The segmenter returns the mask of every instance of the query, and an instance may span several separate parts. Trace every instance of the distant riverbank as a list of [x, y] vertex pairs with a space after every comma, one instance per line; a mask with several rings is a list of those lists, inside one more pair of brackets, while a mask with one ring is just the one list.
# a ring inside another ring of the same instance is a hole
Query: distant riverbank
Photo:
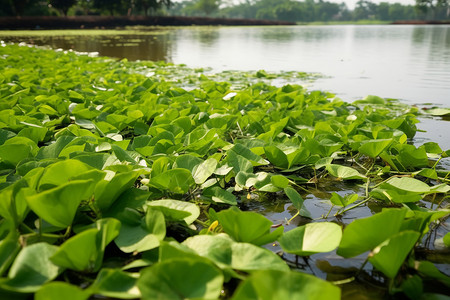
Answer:
[[127, 26], [179, 26], [202, 25], [232, 25], [245, 26], [268, 25], [296, 25], [292, 22], [263, 20], [241, 19], [212, 18], [200, 17], [179, 17], [171, 16], [157, 17], [129, 16], [116, 17], [106, 16], [78, 16], [74, 17], [0, 17], [0, 29], [10, 29], [14, 30], [19, 29], [77, 29], [84, 28], [88, 29], [97, 28], [113, 28]]

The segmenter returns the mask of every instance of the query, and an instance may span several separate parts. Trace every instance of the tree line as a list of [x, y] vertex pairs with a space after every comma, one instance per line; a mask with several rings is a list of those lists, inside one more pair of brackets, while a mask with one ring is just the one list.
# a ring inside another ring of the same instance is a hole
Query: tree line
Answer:
[[62, 15], [68, 15], [69, 11], [73, 15], [143, 15], [156, 14], [165, 7], [170, 7], [172, 0], [0, 0], [0, 16], [20, 16], [24, 15], [37, 16]]
[[389, 21], [427, 19], [440, 20], [446, 20], [450, 19], [450, 0], [416, 0], [416, 5], [403, 5], [399, 3], [394, 3], [382, 2], [378, 4], [368, 0], [359, 0], [353, 10], [349, 9], [344, 2], [339, 3], [331, 2], [324, 0], [304, 0], [300, 1], [290, 0], [247, 0], [236, 5], [229, 4], [231, 1], [209, 0], [203, 0], [191, 1], [185, 0], [181, 2], [174, 3], [169, 12], [174, 15], [191, 16], [197, 16], [206, 15], [215, 17], [238, 18], [265, 19], [298, 22], [314, 22], [374, 20]]
[[450, 0], [416, 0], [416, 5], [403, 5], [399, 3], [382, 2], [377, 4], [369, 0], [359, 0], [353, 10], [349, 9], [344, 2], [338, 3], [321, 0], [245, 0], [238, 5], [229, 0], [185, 0], [177, 3], [172, 0], [0, 0], [0, 16], [43, 15], [157, 15], [192, 16], [203, 16], [229, 18], [262, 19], [298, 22], [314, 22], [374, 20], [387, 21], [425, 19], [442, 20], [450, 20]]

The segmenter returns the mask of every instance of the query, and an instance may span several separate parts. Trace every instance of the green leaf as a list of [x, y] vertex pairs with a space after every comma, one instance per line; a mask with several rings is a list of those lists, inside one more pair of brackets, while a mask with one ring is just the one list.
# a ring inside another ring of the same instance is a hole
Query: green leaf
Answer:
[[353, 104], [376, 104], [385, 105], [386, 103], [386, 101], [382, 98], [377, 96], [371, 95], [369, 95], [364, 98], [365, 99], [354, 101]]
[[103, 180], [97, 183], [94, 194], [95, 194], [95, 202], [100, 210], [105, 210], [109, 209], [120, 196], [124, 192], [133, 186], [137, 178], [143, 173], [142, 170], [131, 170], [131, 171], [119, 173], [115, 174], [113, 178], [108, 180]]
[[217, 215], [217, 219], [222, 226], [224, 231], [230, 235], [235, 241], [250, 243], [257, 245], [263, 245], [271, 242], [277, 239], [282, 233], [284, 228], [282, 226], [271, 232], [272, 222], [260, 214], [253, 212], [243, 212], [234, 206], [229, 209], [220, 211]]
[[28, 188], [27, 180], [22, 179], [7, 187], [2, 190], [0, 194], [0, 215], [4, 218], [12, 222], [13, 231], [25, 217], [29, 209], [24, 197], [35, 194], [34, 189]]
[[240, 155], [236, 154], [236, 152], [232, 151], [228, 151], [227, 154], [227, 161], [230, 166], [233, 167], [234, 173], [237, 174], [240, 172], [253, 173], [253, 166], [250, 160]]
[[102, 219], [93, 224], [94, 227], [77, 234], [63, 243], [50, 259], [56, 265], [78, 271], [87, 272], [95, 272], [99, 270], [102, 264], [105, 248], [119, 233], [121, 223], [113, 218], [109, 219]]
[[39, 181], [39, 189], [44, 190], [58, 186], [66, 183], [73, 178], [78, 176], [93, 169], [90, 166], [78, 160], [67, 159], [63, 161], [57, 162], [46, 167], [44, 172]]
[[437, 143], [433, 142], [428, 142], [424, 144], [420, 147], [424, 147], [426, 152], [432, 154], [440, 154], [444, 151], [442, 149]]
[[265, 160], [260, 156], [256, 154], [251, 150], [242, 144], [237, 143], [229, 151], [233, 151], [237, 154], [244, 157], [245, 158], [250, 161], [251, 161], [254, 166], [265, 165], [267, 165], [269, 162]]
[[151, 201], [147, 203], [148, 206], [155, 209], [160, 210], [168, 220], [177, 221], [181, 221], [181, 220], [185, 221], [188, 225], [194, 222], [198, 218], [200, 214], [200, 210], [197, 205], [193, 204], [193, 203], [176, 200], [168, 199], [161, 200]]
[[28, 138], [33, 141], [37, 144], [40, 142], [44, 141], [45, 137], [47, 133], [48, 129], [44, 127], [29, 127], [21, 130], [17, 135], [18, 136], [23, 136]]
[[401, 287], [402, 291], [411, 299], [413, 299], [419, 296], [419, 294], [422, 298], [423, 292], [423, 281], [421, 277], [416, 274], [415, 274], [402, 282]]
[[265, 147], [264, 148], [265, 154], [268, 160], [274, 165], [278, 167], [286, 169], [289, 168], [289, 163], [288, 158], [284, 152], [277, 147], [275, 146], [267, 146]]
[[285, 194], [286, 194], [293, 204], [294, 207], [298, 210], [300, 215], [306, 217], [311, 218], [311, 215], [309, 211], [303, 206], [304, 200], [296, 190], [290, 187], [286, 187], [284, 190]]
[[174, 168], [183, 168], [188, 170], [192, 173], [193, 173], [194, 167], [202, 163], [204, 161], [203, 160], [197, 157], [191, 155], [185, 154], [186, 155], [181, 155], [177, 157], [174, 164]]
[[412, 175], [417, 176], [417, 175], [432, 179], [437, 180], [438, 180], [438, 176], [436, 170], [432, 169], [425, 168], [417, 172], [412, 173]]
[[202, 195], [211, 198], [211, 200], [217, 203], [223, 203], [231, 205], [237, 205], [237, 201], [235, 196], [231, 193], [219, 187], [213, 186], [215, 187], [211, 187], [204, 190], [203, 191]]
[[303, 199], [297, 191], [290, 187], [286, 187], [284, 190], [285, 194], [286, 194], [293, 204], [296, 209], [297, 207], [297, 210], [301, 210], [304, 201]]
[[371, 196], [375, 198], [384, 200], [389, 202], [400, 203], [407, 203], [420, 201], [422, 199], [421, 195], [416, 193], [403, 190], [396, 189], [391, 186], [386, 184], [382, 184], [379, 188], [373, 189], [370, 193]]
[[439, 270], [432, 262], [428, 261], [415, 261], [415, 269], [422, 275], [438, 280], [443, 283], [448, 287], [450, 287], [450, 276], [446, 275]]
[[183, 194], [189, 191], [189, 190], [195, 183], [190, 171], [185, 169], [177, 168], [176, 169], [172, 169], [158, 175], [150, 179], [150, 185], [154, 186], [159, 189], [168, 190], [174, 193], [179, 194]]
[[87, 300], [90, 296], [89, 292], [78, 287], [73, 285], [71, 285], [65, 282], [58, 282], [54, 281], [44, 285], [36, 292], [35, 296], [35, 300], [50, 300], [59, 299], [82, 300]]
[[36, 156], [37, 159], [56, 158], [57, 158], [62, 150], [69, 144], [77, 138], [72, 136], [62, 136], [58, 138], [57, 138], [55, 142], [47, 146], [43, 147], [40, 148], [38, 153]]
[[[356, 220], [349, 224], [344, 230], [341, 242], [337, 251], [337, 254], [347, 258], [348, 257], [353, 257], [375, 248], [383, 242], [399, 232], [404, 218], [406, 214], [406, 210], [402, 209], [387, 209], [370, 217]], [[383, 231], [379, 229], [383, 227]]]
[[0, 160], [12, 167], [14, 167], [21, 161], [27, 158], [32, 156], [32, 149], [29, 145], [25, 144], [5, 144], [0, 146]]
[[448, 234], [447, 232], [443, 238], [444, 245], [449, 248], [450, 248], [450, 232], [448, 232]]
[[9, 290], [25, 293], [31, 293], [36, 291], [45, 283], [54, 279], [62, 272], [61, 268], [52, 263], [49, 259], [58, 249], [58, 247], [44, 243], [37, 243], [23, 248], [16, 258], [8, 273], [8, 279], [0, 284], [1, 287]]
[[334, 164], [330, 164], [326, 165], [326, 168], [331, 175], [340, 179], [348, 180], [357, 179], [365, 179], [366, 177], [362, 175], [356, 170], [350, 167], [343, 166]]
[[143, 300], [150, 299], [187, 299], [191, 298], [204, 299], [216, 299], [219, 297], [224, 279], [222, 272], [210, 262], [205, 259], [196, 259], [189, 257], [181, 258], [167, 260], [156, 264], [141, 271], [141, 275], [138, 281], [138, 286], [141, 292]]
[[372, 140], [364, 141], [363, 143], [358, 149], [359, 152], [368, 156], [372, 158], [376, 158], [379, 155], [392, 143], [393, 139], [380, 139], [376, 140]]
[[426, 113], [430, 114], [434, 116], [444, 116], [450, 114], [450, 109], [448, 108], [434, 108], [432, 109], [426, 110]]
[[95, 281], [86, 291], [92, 294], [102, 295], [102, 296], [110, 298], [129, 299], [133, 299], [140, 298], [141, 294], [137, 286], [137, 276], [133, 276], [132, 274], [116, 269], [109, 269], [103, 268], [99, 273]]
[[319, 223], [309, 223], [291, 230], [283, 234], [279, 239], [280, 244], [284, 251], [298, 255], [304, 256], [308, 256], [316, 253], [333, 251], [338, 246], [342, 236], [342, 230], [340, 226], [334, 223], [328, 222], [323, 222]]
[[19, 242], [19, 237], [17, 233], [10, 233], [7, 237], [0, 241], [0, 276], [4, 276], [3, 275], [10, 266], [19, 252], [21, 248]]
[[159, 246], [161, 241], [163, 240], [166, 234], [166, 225], [164, 216], [162, 212], [156, 209], [148, 208], [146, 214], [145, 218], [136, 220], [135, 225], [128, 221], [127, 223], [123, 222], [119, 234], [115, 240], [116, 245], [125, 253], [137, 252], [141, 252], [153, 249]]
[[341, 296], [341, 292], [340, 288], [328, 282], [307, 274], [291, 271], [287, 272], [268, 270], [264, 270], [253, 273], [239, 285], [232, 298], [234, 300], [243, 300], [258, 299], [262, 300], [281, 299], [317, 299], [338, 300]]
[[358, 200], [358, 194], [350, 194], [346, 195], [343, 197], [338, 194], [334, 192], [333, 191], [331, 199], [329, 200], [335, 205], [344, 207]]
[[251, 244], [247, 243], [234, 243], [231, 245], [232, 253], [232, 262], [231, 266], [233, 269], [240, 270], [247, 272], [252, 272], [258, 270], [273, 270], [288, 271], [289, 269], [285, 262], [277, 255], [271, 251], [267, 249]]
[[182, 243], [191, 249], [196, 251], [199, 255], [207, 258], [214, 262], [223, 269], [230, 268], [237, 270], [248, 272], [259, 270], [268, 270], [266, 269], [288, 271], [289, 269], [285, 262], [276, 254], [266, 249], [251, 244], [234, 242], [230, 237], [225, 234], [220, 234], [218, 235], [200, 235], [188, 238]]
[[320, 159], [315, 163], [314, 168], [318, 170], [319, 169], [328, 165], [332, 163], [333, 159], [334, 158], [329, 157], [325, 157]]
[[420, 236], [420, 232], [410, 231], [403, 231], [391, 237], [373, 250], [371, 255], [369, 257], [369, 262], [376, 268], [384, 273], [388, 278], [395, 278], [401, 266], [404, 262], [407, 256], [411, 251]]
[[82, 200], [87, 200], [92, 196], [94, 189], [94, 181], [90, 180], [75, 180], [40, 193], [26, 197], [26, 200], [30, 208], [40, 217], [49, 223], [55, 226], [64, 228], [72, 224], [72, 222], [78, 207]]
[[192, 176], [196, 184], [202, 184], [213, 174], [216, 169], [217, 165], [217, 161], [213, 158], [210, 158], [196, 166], [194, 168], [192, 172]]
[[390, 179], [385, 183], [397, 189], [415, 193], [426, 193], [430, 191], [430, 187], [425, 183], [419, 180], [409, 177], [405, 177], [397, 178], [399, 177], [395, 177]]
[[270, 179], [272, 184], [277, 187], [282, 189], [287, 188], [289, 184], [289, 180], [285, 177], [282, 175], [272, 175]]

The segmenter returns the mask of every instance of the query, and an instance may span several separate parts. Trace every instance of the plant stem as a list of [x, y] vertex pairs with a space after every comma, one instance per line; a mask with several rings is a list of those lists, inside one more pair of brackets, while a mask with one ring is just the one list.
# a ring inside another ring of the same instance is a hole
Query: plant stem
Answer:
[[39, 227], [38, 232], [41, 237], [42, 233], [42, 218], [37, 219], [40, 221], [38, 221], [39, 223]]
[[69, 225], [66, 230], [65, 235], [64, 233], [63, 238], [65, 238], [69, 237], [71, 230], [72, 225]]
[[367, 202], [372, 198], [370, 197], [369, 197], [364, 200], [355, 205], [341, 211], [340, 214], [342, 214], [361, 205], [366, 203]]
[[336, 285], [340, 285], [349, 283], [354, 281], [355, 279], [355, 277], [351, 277], [346, 279], [336, 281], [332, 281], [333, 284]]
[[287, 225], [289, 225], [292, 220], [300, 214], [300, 212], [299, 210], [296, 214], [287, 221]]
[[367, 263], [368, 261], [368, 257], [367, 257], [364, 262], [358, 270], [355, 276], [356, 277], [360, 275], [358, 274], [360, 274]]
[[368, 177], [367, 179], [365, 191], [365, 194], [366, 198], [369, 197], [369, 188], [370, 180]]
[[442, 153], [440, 157], [437, 161], [436, 161], [432, 168], [434, 171], [437, 165], [441, 160], [442, 158]]
[[330, 208], [330, 209], [324, 218], [327, 219], [331, 211], [335, 205], [333, 203], [331, 207]]
[[199, 224], [205, 228], [208, 228], [209, 226], [210, 225], [206, 224], [206, 222], [201, 221], [197, 219], [197, 220], [194, 221]]

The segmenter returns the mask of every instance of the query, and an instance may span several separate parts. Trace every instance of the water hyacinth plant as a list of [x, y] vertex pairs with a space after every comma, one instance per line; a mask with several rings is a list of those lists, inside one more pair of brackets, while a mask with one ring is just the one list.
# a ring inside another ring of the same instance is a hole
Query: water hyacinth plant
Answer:
[[[329, 93], [307, 90], [299, 84], [271, 85], [270, 80], [274, 75], [262, 71], [212, 74], [164, 63], [119, 61], [106, 58], [2, 43], [0, 49], [0, 179], [0, 299], [88, 299], [93, 296], [122, 299], [281, 299], [289, 298], [340, 299], [348, 283], [357, 282], [364, 276], [378, 274], [371, 279], [382, 285], [385, 292], [413, 298], [440, 297], [450, 285], [450, 279], [438, 267], [448, 262], [449, 238], [447, 218], [450, 174], [444, 165], [449, 154], [432, 141], [418, 147], [412, 143], [420, 110], [393, 100], [371, 96], [349, 104]], [[355, 257], [363, 257], [357, 269], [336, 280], [326, 280], [310, 274], [289, 262], [289, 256], [302, 257], [308, 264], [324, 253], [338, 257], [344, 262]], [[275, 225], [263, 212], [261, 199], [283, 200], [294, 208], [292, 216]], [[326, 186], [343, 186], [355, 189], [349, 194], [323, 191], [331, 202], [319, 215], [308, 206], [313, 200], [309, 196]], [[435, 250], [434, 241], [442, 240], [441, 258], [429, 259], [425, 254]], [[375, 207], [364, 219], [351, 214], [362, 207]], [[298, 77], [296, 73], [285, 73], [282, 78]], [[335, 206], [340, 207], [333, 217], [330, 213]]]

